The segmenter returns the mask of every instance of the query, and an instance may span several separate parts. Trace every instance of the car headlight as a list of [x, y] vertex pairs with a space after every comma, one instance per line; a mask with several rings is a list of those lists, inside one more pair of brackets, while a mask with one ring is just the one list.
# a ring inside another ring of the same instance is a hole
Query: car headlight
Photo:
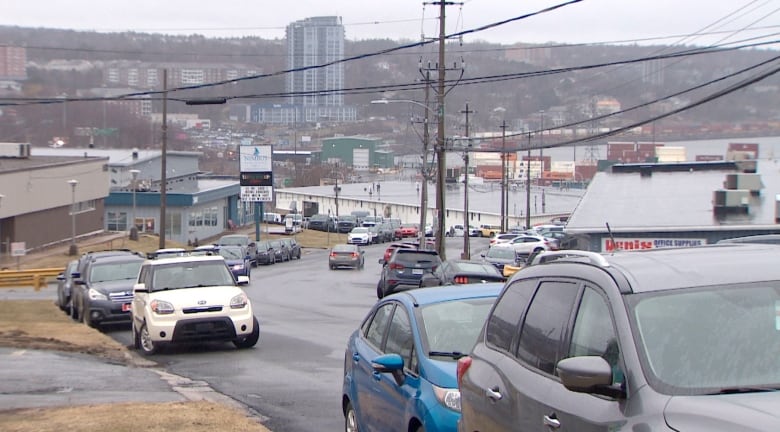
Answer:
[[158, 300], [152, 300], [150, 304], [151, 310], [157, 314], [161, 314], [161, 315], [174, 313], [174, 308], [172, 304], [166, 301]]
[[92, 288], [91, 287], [88, 291], [88, 296], [91, 300], [95, 301], [100, 300], [108, 300], [108, 297], [104, 294], [97, 290]]
[[232, 269], [237, 271], [239, 270], [243, 270], [244, 266], [243, 264], [235, 264], [232, 268]]
[[233, 297], [230, 302], [230, 305], [231, 309], [240, 309], [246, 307], [248, 303], [248, 299], [245, 293], [243, 293]]
[[450, 409], [454, 411], [461, 412], [461, 396], [459, 391], [456, 387], [455, 389], [449, 388], [444, 388], [432, 385], [435, 395], [437, 399], [441, 404]]

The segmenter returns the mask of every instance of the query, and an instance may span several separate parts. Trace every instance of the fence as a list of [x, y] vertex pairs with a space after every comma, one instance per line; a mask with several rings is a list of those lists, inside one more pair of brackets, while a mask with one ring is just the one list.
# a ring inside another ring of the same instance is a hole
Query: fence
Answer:
[[5, 270], [0, 272], [0, 288], [28, 287], [32, 287], [37, 291], [47, 286], [49, 279], [55, 278], [65, 269], [59, 268], [45, 268], [41, 269], [34, 269], [14, 271]]

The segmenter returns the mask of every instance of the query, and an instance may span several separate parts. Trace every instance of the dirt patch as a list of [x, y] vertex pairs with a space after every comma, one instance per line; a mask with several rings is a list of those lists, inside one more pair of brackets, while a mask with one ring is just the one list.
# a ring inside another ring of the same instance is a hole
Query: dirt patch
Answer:
[[[0, 430], [7, 432], [57, 432], [65, 430], [72, 432], [112, 431], [177, 432], [202, 432], [225, 431], [248, 432], [269, 432], [256, 418], [237, 408], [207, 401], [144, 404], [138, 403], [72, 406], [30, 409], [0, 410]], [[90, 354], [118, 364], [151, 365], [155, 364], [129, 351], [125, 346], [97, 330], [73, 321], [53, 304], [53, 300], [15, 300], [11, 301], [0, 301], [0, 346], [17, 348], [49, 350]]]
[[0, 411], [0, 430], [7, 432], [78, 432], [111, 431], [119, 432], [128, 431], [161, 432], [207, 432], [222, 431], [245, 432], [269, 432], [257, 420], [234, 408], [210, 402], [186, 402], [182, 403], [165, 403], [149, 404], [133, 403], [77, 406], [41, 409], [28, 409]]

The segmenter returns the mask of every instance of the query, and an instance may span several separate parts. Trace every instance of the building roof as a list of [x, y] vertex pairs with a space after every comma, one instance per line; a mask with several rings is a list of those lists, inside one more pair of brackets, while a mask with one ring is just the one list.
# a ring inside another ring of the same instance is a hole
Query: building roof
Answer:
[[747, 211], [736, 211], [718, 215], [714, 206], [714, 192], [723, 189], [727, 174], [736, 174], [744, 172], [740, 164], [733, 162], [615, 165], [610, 172], [599, 172], [593, 179], [568, 221], [566, 231], [572, 233], [607, 233], [607, 223], [613, 232], [627, 232], [644, 231], [663, 232], [736, 230], [768, 228], [777, 229], [775, 203], [775, 195], [780, 189], [780, 171], [777, 160], [754, 161], [762, 186], [758, 194], [749, 197]]
[[[108, 164], [118, 166], [129, 166], [141, 162], [160, 158], [161, 150], [115, 149], [77, 148], [62, 147], [58, 148], [44, 147], [30, 147], [31, 155], [35, 156], [60, 157], [64, 156], [77, 157], [107, 157], [109, 160]], [[176, 151], [167, 151], [167, 155], [175, 155], [199, 157], [202, 153], [198, 152]], [[132, 159], [134, 151], [138, 155], [136, 159]]]
[[28, 158], [0, 158], [0, 172], [9, 172], [42, 168], [47, 168], [77, 163], [90, 162], [104, 158], [93, 155], [87, 158], [72, 156], [67, 157], [57, 156], [31, 156]]

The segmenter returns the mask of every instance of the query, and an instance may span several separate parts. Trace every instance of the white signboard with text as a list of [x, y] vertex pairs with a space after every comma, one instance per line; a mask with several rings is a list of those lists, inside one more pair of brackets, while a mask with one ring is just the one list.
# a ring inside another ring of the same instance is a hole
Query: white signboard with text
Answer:
[[248, 202], [269, 202], [273, 201], [273, 187], [269, 186], [241, 186], [241, 200]]
[[272, 147], [267, 145], [262, 146], [256, 145], [242, 145], [238, 147], [239, 149], [239, 172], [272, 172]]
[[26, 254], [26, 242], [11, 242], [11, 256], [25, 256]]

